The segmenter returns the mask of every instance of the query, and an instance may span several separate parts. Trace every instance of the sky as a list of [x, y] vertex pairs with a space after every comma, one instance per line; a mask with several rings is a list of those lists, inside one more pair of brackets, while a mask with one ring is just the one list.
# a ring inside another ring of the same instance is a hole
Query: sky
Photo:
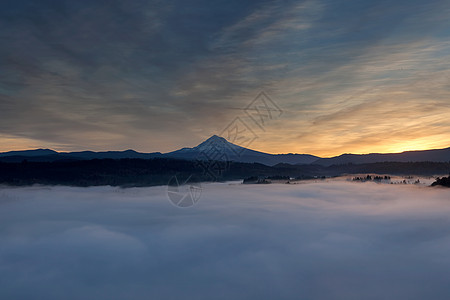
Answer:
[[[131, 1], [3, 0], [0, 14], [0, 151], [46, 148], [62, 151], [91, 150], [121, 150], [132, 149], [143, 152], [168, 152], [184, 147], [193, 147], [214, 134], [226, 137], [237, 119], [244, 129], [255, 137], [249, 148], [270, 153], [306, 153], [324, 157], [350, 153], [396, 152], [450, 147], [450, 5], [448, 0], [368, 0], [244, 1], [229, 0], [161, 1], [157, 0]], [[270, 98], [268, 102], [276, 111], [265, 111], [258, 103], [261, 91]], [[262, 109], [256, 117], [254, 108]]]
[[120, 189], [112, 187], [30, 187], [22, 188], [2, 187], [0, 194], [0, 299], [112, 299], [247, 299], [303, 299], [320, 300], [377, 299], [447, 300], [450, 292], [450, 207], [447, 190], [422, 186], [348, 182], [342, 181], [320, 182], [314, 183], [283, 185], [231, 185], [224, 183], [204, 184], [201, 200], [193, 208], [183, 209], [175, 207], [168, 201], [166, 187]]

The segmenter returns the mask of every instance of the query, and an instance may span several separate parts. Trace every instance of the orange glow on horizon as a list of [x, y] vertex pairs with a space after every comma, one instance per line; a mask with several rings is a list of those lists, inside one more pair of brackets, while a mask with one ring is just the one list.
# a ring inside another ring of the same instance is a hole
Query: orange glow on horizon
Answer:
[[[435, 139], [431, 138], [424, 138], [408, 141], [386, 142], [372, 145], [364, 142], [359, 143], [352, 143], [351, 146], [341, 146], [337, 145], [320, 148], [322, 143], [318, 142], [317, 144], [304, 147], [299, 147], [299, 145], [291, 142], [283, 144], [266, 143], [264, 139], [258, 139], [247, 148], [257, 151], [274, 154], [286, 154], [290, 153], [303, 154], [309, 154], [321, 157], [332, 157], [344, 154], [359, 154], [382, 153], [399, 153], [407, 151], [418, 151], [438, 149], [442, 149], [450, 147], [450, 140], [443, 137]], [[121, 151], [127, 149], [132, 149], [142, 153], [159, 152], [165, 153], [164, 149], [146, 149], [142, 147], [134, 147], [130, 145], [118, 148], [105, 146], [101, 147], [83, 148], [66, 147], [63, 145], [53, 145], [35, 140], [23, 138], [0, 136], [1, 143], [0, 152], [40, 149], [51, 149], [59, 152], [82, 151], [88, 150], [97, 151]], [[169, 147], [173, 149], [177, 149], [187, 146], [182, 144], [180, 147]]]

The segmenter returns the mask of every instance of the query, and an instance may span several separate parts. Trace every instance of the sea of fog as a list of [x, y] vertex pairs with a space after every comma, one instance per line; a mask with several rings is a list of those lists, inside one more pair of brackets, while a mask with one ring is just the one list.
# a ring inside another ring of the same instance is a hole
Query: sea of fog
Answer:
[[428, 187], [424, 185], [396, 185], [332, 180], [295, 184], [245, 185], [234, 183], [218, 183], [204, 184], [199, 204], [190, 208], [177, 208], [168, 201], [167, 187], [134, 188], [96, 187], [87, 188], [53, 187], [0, 188], [0, 299], [96, 299], [187, 299], [248, 299], [343, 299], [450, 300], [450, 189]]

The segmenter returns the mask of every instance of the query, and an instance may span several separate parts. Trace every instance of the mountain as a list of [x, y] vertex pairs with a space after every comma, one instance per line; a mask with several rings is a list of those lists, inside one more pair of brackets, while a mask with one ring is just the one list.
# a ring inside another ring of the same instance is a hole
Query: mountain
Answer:
[[197, 146], [192, 148], [185, 148], [164, 154], [164, 157], [167, 157], [181, 159], [216, 160], [224, 161], [225, 160], [237, 162], [254, 163], [260, 163], [271, 166], [281, 163], [298, 164], [309, 164], [317, 160], [320, 157], [306, 154], [269, 154], [245, 148], [229, 142], [224, 138], [214, 135]]
[[172, 158], [190, 160], [215, 160], [254, 163], [260, 163], [271, 166], [281, 163], [296, 164], [309, 164], [319, 159], [319, 157], [305, 154], [270, 154], [252, 150], [228, 142], [225, 138], [214, 135], [194, 148], [184, 148], [171, 152], [163, 154], [158, 152], [154, 153], [140, 153], [133, 150], [97, 152], [90, 151], [72, 152], [58, 152], [51, 150], [43, 149], [20, 151], [13, 151], [4, 153], [0, 153], [0, 161], [7, 162], [20, 162], [24, 160], [30, 161], [43, 162], [62, 160], [71, 160], [110, 159], [135, 158], [145, 159], [158, 158]]
[[46, 149], [45, 150], [40, 149], [36, 150], [14, 151], [0, 153], [0, 161], [5, 162], [20, 162], [26, 160], [26, 161], [41, 162], [49, 162], [63, 160], [80, 160], [103, 159], [117, 159], [130, 158], [149, 159], [162, 157], [161, 152], [149, 153], [140, 153], [133, 150], [119, 151], [115, 151], [95, 152], [91, 151], [71, 152], [58, 152]]
[[324, 166], [339, 165], [351, 163], [354, 164], [365, 164], [383, 162], [450, 162], [450, 147], [445, 149], [417, 151], [408, 151], [400, 153], [386, 154], [381, 154], [377, 153], [360, 155], [352, 154], [344, 154], [336, 157], [328, 158], [321, 158], [312, 163]]
[[33, 150], [15, 151], [3, 152], [5, 153], [0, 153], [0, 157], [17, 156], [26, 156], [30, 157], [43, 156], [55, 154], [59, 154], [56, 151], [48, 149], [37, 149]]
[[123, 151], [113, 151], [95, 152], [91, 151], [71, 152], [66, 152], [58, 153], [68, 158], [81, 159], [111, 159], [134, 158], [147, 159], [159, 157], [163, 156], [160, 152], [150, 153], [140, 153], [133, 150], [127, 150]]
[[363, 155], [349, 154], [345, 154], [330, 158], [321, 158], [316, 156], [305, 154], [270, 154], [249, 149], [231, 143], [224, 138], [214, 135], [193, 148], [184, 148], [171, 152], [163, 154], [159, 152], [151, 153], [142, 153], [132, 150], [95, 152], [91, 151], [71, 152], [58, 152], [48, 149], [42, 149], [19, 151], [13, 151], [0, 153], [0, 161], [5, 162], [22, 162], [23, 160], [39, 162], [49, 162], [61, 160], [79, 160], [136, 158], [141, 159], [164, 158], [171, 158], [187, 160], [207, 160], [230, 161], [246, 163], [259, 163], [270, 166], [281, 164], [301, 165], [312, 164], [327, 167], [332, 165], [355, 164], [367, 164], [383, 162], [450, 162], [450, 148], [434, 150], [418, 151], [410, 151], [401, 153], [387, 154], [367, 154]]

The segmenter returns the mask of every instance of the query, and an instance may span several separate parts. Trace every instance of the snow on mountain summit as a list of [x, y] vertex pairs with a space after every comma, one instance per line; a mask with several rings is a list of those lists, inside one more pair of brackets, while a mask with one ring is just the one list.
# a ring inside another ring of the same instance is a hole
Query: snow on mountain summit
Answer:
[[235, 152], [239, 152], [245, 149], [239, 146], [229, 142], [224, 138], [216, 135], [214, 135], [209, 138], [197, 146], [191, 149], [193, 150], [201, 152], [207, 152], [216, 151], [224, 153], [227, 153], [231, 151]]

